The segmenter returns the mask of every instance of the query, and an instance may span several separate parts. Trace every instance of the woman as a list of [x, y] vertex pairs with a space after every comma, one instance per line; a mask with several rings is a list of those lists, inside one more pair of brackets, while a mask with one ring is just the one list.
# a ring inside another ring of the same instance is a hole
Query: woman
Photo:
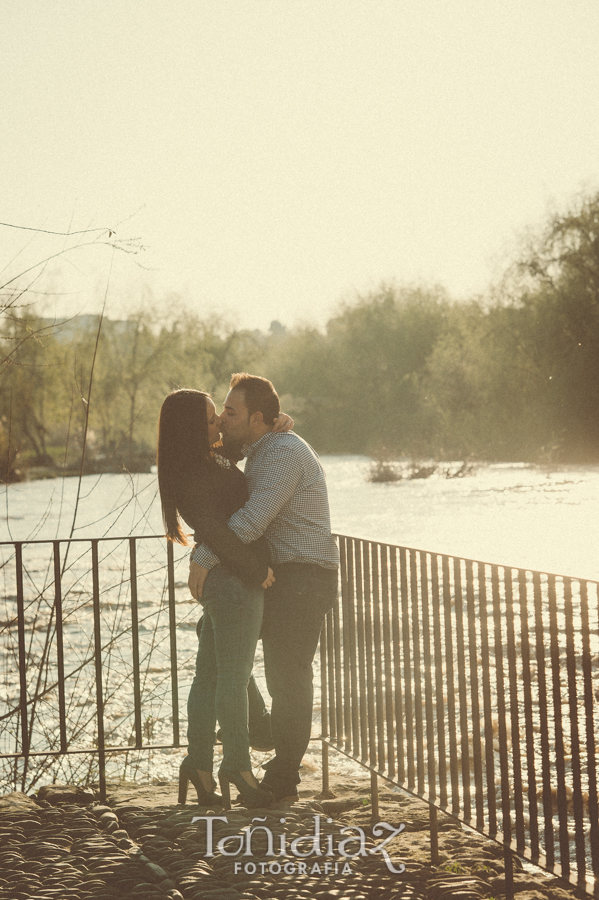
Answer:
[[175, 391], [166, 397], [160, 412], [157, 463], [163, 518], [168, 539], [187, 546], [188, 540], [181, 527], [181, 519], [195, 532], [195, 540], [204, 542], [219, 556], [220, 564], [211, 570], [206, 580], [201, 601], [204, 609], [203, 625], [200, 634], [195, 676], [188, 700], [188, 753], [180, 767], [179, 802], [185, 802], [188, 780], [195, 785], [200, 806], [220, 804], [212, 772], [215, 723], [220, 723], [224, 759], [218, 774], [225, 806], [230, 806], [230, 783], [237, 785], [243, 805], [251, 808], [268, 806], [274, 799], [270, 792], [260, 789], [251, 769], [247, 723], [247, 688], [262, 620], [264, 591], [275, 580], [268, 562], [268, 549], [264, 538], [245, 546], [227, 527], [227, 521], [246, 501], [248, 497], [244, 474], [213, 448], [220, 440], [220, 421], [210, 395], [199, 391], [185, 389]]

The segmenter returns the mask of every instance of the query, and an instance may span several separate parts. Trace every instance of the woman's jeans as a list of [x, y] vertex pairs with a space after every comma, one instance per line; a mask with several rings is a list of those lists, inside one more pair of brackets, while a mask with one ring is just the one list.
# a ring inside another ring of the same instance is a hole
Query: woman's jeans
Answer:
[[249, 588], [220, 565], [210, 570], [205, 582], [201, 601], [205, 612], [199, 642], [195, 673], [188, 700], [188, 754], [193, 765], [203, 771], [212, 771], [214, 736], [216, 720], [220, 723], [223, 747], [223, 769], [231, 771], [246, 771], [251, 769], [248, 732], [248, 708], [247, 689], [262, 621], [264, 592], [261, 588]]

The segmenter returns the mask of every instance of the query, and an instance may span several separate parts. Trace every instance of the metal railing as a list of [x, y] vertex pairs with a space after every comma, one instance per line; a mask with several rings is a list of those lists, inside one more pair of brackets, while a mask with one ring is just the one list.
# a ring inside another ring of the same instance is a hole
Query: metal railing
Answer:
[[370, 769], [375, 785], [378, 775], [430, 803], [432, 855], [438, 856], [436, 812], [441, 809], [504, 845], [507, 891], [513, 887], [512, 851], [588, 892], [596, 894], [599, 871], [599, 819], [596, 754], [599, 686], [599, 585], [595, 582], [513, 568], [341, 536], [342, 603], [329, 615], [321, 640], [322, 719], [323, 741]]
[[[101, 798], [106, 796], [106, 772], [123, 772], [118, 754], [129, 754], [125, 772], [134, 776], [141, 766], [139, 752], [181, 747], [179, 681], [193, 671], [196, 649], [197, 602], [190, 600], [183, 547], [177, 561], [174, 548], [162, 536], [17, 542], [0, 544], [0, 589], [3, 599], [0, 626], [0, 675], [4, 688], [0, 700], [0, 785], [31, 790], [43, 775], [79, 781], [99, 780]], [[182, 567], [177, 581], [177, 565]]]
[[[599, 862], [596, 738], [599, 721], [599, 585], [595, 582], [513, 568], [340, 536], [342, 603], [328, 616], [320, 645], [322, 748], [334, 747], [372, 772], [374, 813], [379, 776], [430, 803], [432, 855], [438, 855], [436, 816], [441, 809], [504, 845], [509, 891], [513, 851], [591, 893], [595, 893]], [[118, 771], [133, 779], [150, 752], [180, 748], [185, 724], [179, 708], [195, 669], [197, 604], [188, 597], [186, 552], [155, 536], [0, 543], [0, 589], [4, 605], [0, 618], [0, 767], [2, 788], [30, 790], [43, 776], [82, 782], [96, 779], [105, 798], [107, 773]], [[327, 779], [327, 755], [323, 752], [323, 779]]]

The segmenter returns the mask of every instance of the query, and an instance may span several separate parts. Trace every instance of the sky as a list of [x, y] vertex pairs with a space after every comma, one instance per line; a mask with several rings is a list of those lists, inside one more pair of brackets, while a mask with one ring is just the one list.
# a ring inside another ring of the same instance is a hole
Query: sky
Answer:
[[580, 193], [599, 191], [599, 2], [593, 0], [195, 0], [0, 0], [0, 89], [3, 139], [0, 148], [0, 222], [58, 233], [111, 228], [120, 242], [136, 238], [144, 249], [135, 255], [111, 250], [102, 231], [69, 237], [0, 226], [0, 285], [54, 253], [63, 255], [36, 270], [29, 297], [59, 316], [97, 311], [104, 299], [113, 318], [155, 301], [159, 309], [221, 315], [239, 327], [268, 329], [270, 322], [324, 324], [340, 305], [385, 283], [443, 285], [457, 301], [486, 292], [520, 246], [524, 228], [540, 229], [552, 210], [567, 208]]

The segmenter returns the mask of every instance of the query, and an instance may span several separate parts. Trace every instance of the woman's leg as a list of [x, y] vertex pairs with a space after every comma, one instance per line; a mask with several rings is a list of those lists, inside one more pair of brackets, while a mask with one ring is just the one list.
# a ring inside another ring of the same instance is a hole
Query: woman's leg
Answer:
[[188, 700], [188, 755], [192, 763], [197, 769], [212, 773], [214, 736], [216, 717], [215, 699], [217, 680], [216, 661], [212, 623], [209, 617], [203, 616], [201, 629], [198, 629], [199, 635], [198, 653], [196, 659], [196, 673], [190, 689]]
[[236, 772], [251, 770], [249, 750], [247, 689], [261, 626], [263, 607], [263, 593], [261, 589], [248, 588], [237, 578], [221, 567], [212, 570], [205, 584], [202, 598], [205, 616], [204, 631], [209, 619], [213, 635], [217, 675], [215, 699], [215, 711], [221, 728], [223, 747], [223, 769]]

